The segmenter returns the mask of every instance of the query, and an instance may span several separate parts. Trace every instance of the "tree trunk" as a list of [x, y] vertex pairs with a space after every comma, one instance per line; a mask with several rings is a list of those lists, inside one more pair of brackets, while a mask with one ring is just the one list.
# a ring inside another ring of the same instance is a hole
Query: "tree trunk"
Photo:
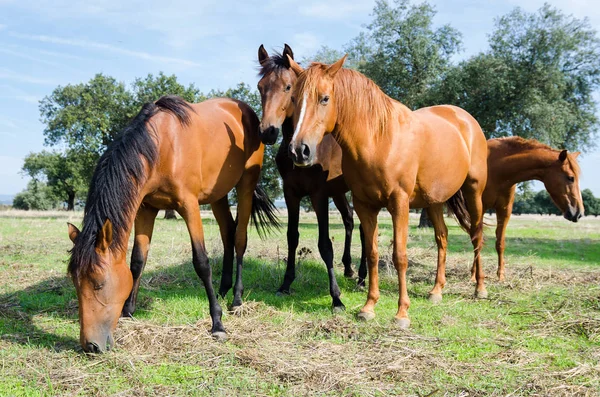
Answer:
[[428, 217], [427, 212], [425, 209], [422, 209], [422, 210], [418, 227], [421, 228], [428, 228], [433, 227], [433, 225], [431, 221]]
[[175, 210], [166, 210], [165, 213], [164, 219], [177, 219], [176, 212], [175, 214]]
[[74, 211], [74, 205], [75, 197], [75, 193], [70, 193], [68, 194], [67, 207], [67, 211]]

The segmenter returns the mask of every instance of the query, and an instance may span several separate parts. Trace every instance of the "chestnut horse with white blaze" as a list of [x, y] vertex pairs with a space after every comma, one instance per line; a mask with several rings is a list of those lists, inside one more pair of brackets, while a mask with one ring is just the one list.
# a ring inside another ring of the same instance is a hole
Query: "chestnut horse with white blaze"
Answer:
[[[453, 106], [434, 106], [413, 111], [384, 94], [376, 84], [358, 72], [342, 68], [346, 56], [330, 66], [316, 62], [304, 70], [290, 57], [291, 68], [299, 75], [292, 95], [296, 105], [294, 113], [294, 133], [289, 146], [289, 153], [297, 166], [309, 166], [313, 164], [317, 146], [326, 134], [331, 133], [342, 149], [342, 168], [346, 181], [352, 192], [354, 208], [360, 219], [364, 231], [369, 280], [367, 300], [358, 317], [367, 321], [375, 317], [374, 307], [379, 298], [378, 274], [377, 215], [382, 208], [387, 208], [393, 220], [393, 262], [398, 273], [399, 291], [398, 309], [395, 319], [400, 327], [409, 327], [408, 311], [410, 303], [406, 286], [408, 218], [410, 208], [428, 208], [435, 224], [443, 224], [435, 229], [438, 242], [438, 258], [445, 254], [447, 233], [443, 219], [443, 205], [448, 201], [462, 202], [468, 213], [456, 215], [463, 226], [468, 226], [474, 248], [477, 284], [475, 294], [478, 298], [487, 296], [480, 256], [482, 241], [482, 196], [487, 176], [487, 146], [485, 137], [477, 121], [464, 110]], [[441, 274], [438, 267], [437, 285]]]
[[[247, 239], [247, 227], [251, 216], [264, 227], [276, 224], [272, 204], [257, 185], [262, 165], [264, 147], [259, 138], [259, 120], [249, 106], [239, 101], [225, 98], [209, 100], [198, 104], [189, 104], [179, 97], [169, 96], [145, 105], [119, 138], [110, 145], [97, 164], [88, 193], [81, 232], [69, 223], [69, 236], [74, 243], [68, 268], [78, 296], [81, 345], [86, 352], [103, 352], [114, 343], [113, 334], [120, 316], [129, 316], [133, 314], [142, 271], [145, 265], [157, 212], [161, 209], [176, 209], [185, 220], [191, 240], [194, 267], [206, 290], [212, 321], [211, 334], [219, 340], [227, 337], [221, 319], [222, 311], [213, 289], [211, 268], [207, 256], [199, 204], [211, 204], [224, 244], [223, 272], [220, 293], [224, 296], [232, 286], [233, 254], [235, 248], [237, 271], [234, 293], [233, 308], [242, 304], [242, 265]], [[235, 186], [238, 200], [237, 222], [232, 218], [226, 194]], [[130, 269], [125, 265], [129, 236], [135, 223], [134, 240]]]
[[299, 242], [298, 226], [299, 222], [300, 202], [303, 197], [309, 196], [318, 221], [318, 246], [320, 254], [327, 267], [333, 311], [346, 309], [340, 298], [341, 293], [333, 269], [334, 251], [329, 235], [329, 198], [332, 198], [341, 215], [345, 230], [345, 239], [342, 259], [345, 277], [353, 277], [354, 271], [352, 267], [351, 248], [352, 233], [354, 226], [353, 211], [346, 197], [346, 193], [349, 189], [344, 180], [341, 167], [341, 148], [331, 136], [326, 136], [318, 146], [316, 159], [312, 167], [296, 167], [288, 154], [288, 146], [293, 134], [292, 118], [294, 106], [291, 100], [292, 90], [297, 78], [295, 73], [291, 70], [287, 56], [293, 58], [292, 50], [286, 43], [282, 54], [276, 53], [270, 56], [262, 45], [258, 49], [258, 58], [261, 68], [259, 74], [261, 78], [258, 84], [263, 110], [261, 124], [261, 138], [264, 144], [275, 144], [281, 130], [283, 139], [275, 158], [278, 170], [283, 180], [283, 189], [288, 215], [287, 236], [288, 250], [286, 272], [278, 293], [288, 294], [295, 275], [296, 250]]

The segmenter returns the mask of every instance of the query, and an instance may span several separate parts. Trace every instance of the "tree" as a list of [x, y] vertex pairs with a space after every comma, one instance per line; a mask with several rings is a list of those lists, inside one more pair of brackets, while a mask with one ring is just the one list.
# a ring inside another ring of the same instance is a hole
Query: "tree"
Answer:
[[25, 190], [17, 194], [13, 200], [13, 208], [24, 210], [49, 210], [58, 207], [59, 204], [57, 199], [53, 195], [51, 190], [42, 182], [31, 180]]
[[359, 70], [377, 83], [386, 94], [400, 101], [409, 107], [414, 109], [432, 104], [431, 89], [445, 74], [451, 65], [451, 57], [459, 51], [461, 46], [461, 33], [447, 24], [434, 30], [433, 19], [436, 13], [435, 9], [426, 2], [416, 5], [411, 5], [409, 0], [394, 0], [393, 5], [383, 0], [378, 0], [373, 10], [374, 19], [367, 27], [367, 32], [363, 32], [350, 43], [348, 49]]
[[595, 197], [590, 189], [584, 189], [581, 193], [586, 215], [590, 215], [596, 216], [600, 215], [600, 199]]
[[60, 200], [67, 203], [67, 210], [74, 210], [76, 196], [87, 191], [87, 179], [84, 170], [90, 168], [90, 159], [86, 158], [85, 154], [80, 154], [68, 151], [65, 153], [43, 151], [39, 153], [31, 153], [26, 157], [22, 168], [23, 172], [32, 178], [36, 182], [44, 180], [53, 197], [60, 198]]
[[490, 49], [460, 64], [448, 73], [447, 78], [439, 84], [436, 96], [439, 101], [458, 105], [470, 112], [480, 123], [488, 137], [519, 135], [525, 138], [535, 138], [554, 147], [586, 151], [594, 146], [598, 127], [595, 102], [592, 94], [600, 85], [600, 41], [586, 19], [580, 20], [564, 14], [546, 4], [534, 13], [527, 13], [518, 8], [497, 20], [495, 30], [490, 37]]

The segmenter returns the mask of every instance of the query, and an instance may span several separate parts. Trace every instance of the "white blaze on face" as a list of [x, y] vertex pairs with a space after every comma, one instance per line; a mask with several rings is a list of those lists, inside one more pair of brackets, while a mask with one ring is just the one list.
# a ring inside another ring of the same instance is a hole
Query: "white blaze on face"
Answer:
[[307, 94], [309, 94], [305, 92], [303, 97], [302, 99], [302, 103], [301, 110], [297, 125], [292, 138], [291, 143], [295, 143], [295, 140], [301, 128], [305, 114], [307, 103]]

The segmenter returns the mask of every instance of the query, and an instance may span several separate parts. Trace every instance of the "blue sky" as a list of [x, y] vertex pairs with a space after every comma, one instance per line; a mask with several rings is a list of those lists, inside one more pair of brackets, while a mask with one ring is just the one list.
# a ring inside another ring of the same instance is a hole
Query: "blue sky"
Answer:
[[[280, 49], [285, 42], [291, 45], [298, 59], [311, 55], [322, 45], [340, 48], [359, 33], [370, 20], [374, 0], [276, 0], [248, 1], [204, 0], [140, 1], [88, 0], [77, 2], [70, 0], [0, 0], [0, 194], [15, 194], [26, 186], [27, 180], [20, 175], [23, 159], [28, 153], [43, 150], [43, 125], [39, 121], [38, 101], [51, 93], [56, 86], [87, 81], [99, 72], [112, 76], [126, 83], [150, 73], [176, 74], [183, 84], [193, 83], [203, 91], [228, 88], [242, 81], [255, 87], [257, 47], [262, 43], [269, 49]], [[437, 8], [436, 24], [449, 23], [463, 33], [463, 51], [459, 58], [467, 57], [486, 49], [495, 18], [508, 12], [516, 5], [533, 12], [544, 3], [540, 0], [462, 0], [456, 1], [430, 0]], [[593, 27], [600, 31], [600, 2], [592, 0], [556, 0], [549, 3], [580, 18], [588, 17]], [[582, 188], [589, 188], [600, 197], [600, 147], [580, 158], [583, 172]]]

